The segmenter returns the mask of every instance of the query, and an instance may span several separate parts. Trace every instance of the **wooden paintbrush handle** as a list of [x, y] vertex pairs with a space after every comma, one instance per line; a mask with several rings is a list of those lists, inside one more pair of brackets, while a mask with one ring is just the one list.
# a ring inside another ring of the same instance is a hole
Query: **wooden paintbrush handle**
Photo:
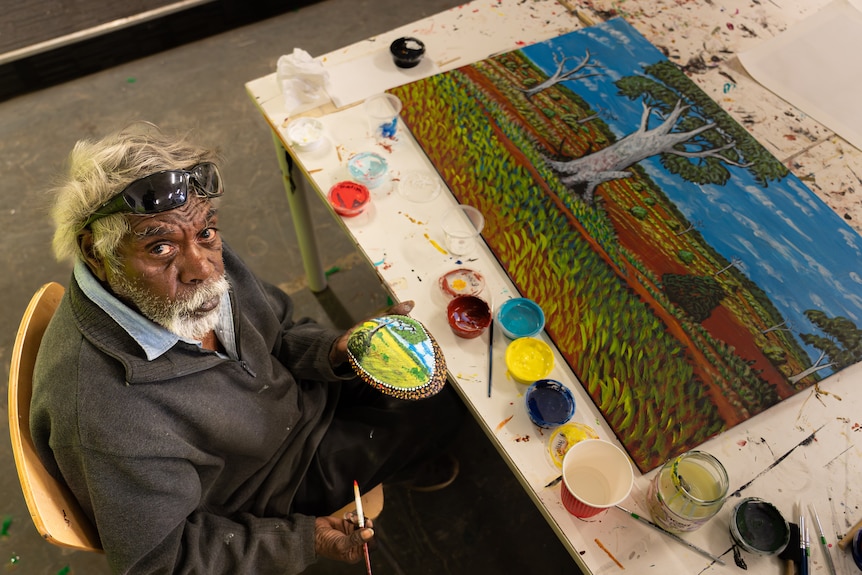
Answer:
[[862, 520], [858, 521], [838, 543], [839, 548], [843, 550], [851, 543], [853, 538], [857, 531], [862, 530]]

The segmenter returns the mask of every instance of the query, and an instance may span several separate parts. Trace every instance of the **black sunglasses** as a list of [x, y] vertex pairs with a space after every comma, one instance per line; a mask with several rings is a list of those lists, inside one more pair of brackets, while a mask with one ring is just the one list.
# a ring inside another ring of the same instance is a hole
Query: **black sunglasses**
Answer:
[[220, 197], [223, 193], [223, 185], [218, 169], [214, 163], [206, 162], [197, 165], [189, 170], [167, 170], [154, 173], [132, 182], [121, 192], [103, 204], [87, 219], [82, 228], [86, 228], [101, 218], [118, 213], [153, 214], [173, 209], [184, 205], [188, 198], [190, 184], [194, 185], [195, 190], [207, 198]]

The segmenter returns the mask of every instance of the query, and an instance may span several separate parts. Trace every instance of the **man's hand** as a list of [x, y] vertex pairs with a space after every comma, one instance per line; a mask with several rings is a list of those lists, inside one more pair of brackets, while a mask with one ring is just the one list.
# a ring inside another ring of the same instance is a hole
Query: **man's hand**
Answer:
[[[330, 351], [330, 360], [333, 367], [337, 367], [348, 361], [347, 344], [350, 336], [364, 321], [349, 330], [335, 342]], [[411, 300], [407, 300], [396, 304], [374, 317], [388, 315], [408, 315], [414, 307], [415, 303]]]
[[363, 545], [373, 539], [374, 533], [371, 520], [366, 520], [366, 528], [358, 529], [349, 519], [342, 519], [332, 516], [315, 518], [315, 550], [317, 555], [348, 563], [357, 563], [364, 558]]

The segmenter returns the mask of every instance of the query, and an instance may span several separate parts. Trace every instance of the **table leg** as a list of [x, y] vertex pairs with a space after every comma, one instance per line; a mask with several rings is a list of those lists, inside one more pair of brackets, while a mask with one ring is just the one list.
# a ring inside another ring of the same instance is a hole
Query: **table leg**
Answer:
[[273, 137], [280, 168], [283, 176], [285, 189], [305, 271], [309, 288], [313, 292], [321, 292], [327, 288], [327, 281], [320, 259], [310, 213], [308, 199], [313, 192], [312, 185], [285, 148], [277, 134], [273, 132]]

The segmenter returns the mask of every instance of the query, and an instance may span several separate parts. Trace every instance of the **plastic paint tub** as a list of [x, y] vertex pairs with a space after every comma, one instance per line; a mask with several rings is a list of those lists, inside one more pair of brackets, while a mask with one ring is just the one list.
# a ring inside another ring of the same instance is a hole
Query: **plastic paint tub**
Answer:
[[348, 168], [351, 178], [371, 189], [375, 188], [381, 184], [388, 172], [388, 165], [386, 159], [378, 154], [371, 152], [364, 152], [352, 156], [348, 161]]
[[487, 302], [477, 296], [469, 295], [454, 297], [447, 305], [447, 318], [449, 326], [456, 335], [462, 338], [471, 339], [479, 336], [487, 329], [492, 320], [490, 308]]
[[370, 200], [370, 194], [368, 188], [361, 184], [350, 181], [343, 181], [333, 185], [328, 194], [328, 200], [338, 214], [344, 217], [353, 217], [358, 215], [364, 211]]
[[296, 148], [305, 151], [310, 151], [315, 149], [323, 142], [324, 130], [323, 124], [319, 120], [312, 118], [298, 118], [287, 124], [287, 135]]
[[505, 361], [509, 372], [516, 381], [523, 384], [530, 384], [538, 380], [546, 378], [550, 373], [554, 364], [553, 354], [549, 345], [535, 338], [525, 337], [512, 341], [508, 346], [505, 353]]
[[571, 391], [560, 382], [552, 379], [542, 379], [532, 384], [525, 393], [525, 401], [528, 415], [533, 423], [539, 427], [549, 429], [559, 426], [569, 421], [575, 413], [576, 403]]
[[419, 39], [412, 37], [402, 37], [393, 41], [390, 45], [390, 52], [393, 58], [394, 63], [400, 68], [412, 68], [419, 64], [423, 57], [426, 49], [424, 43]]
[[504, 334], [510, 339], [516, 339], [524, 337], [532, 337], [540, 333], [544, 327], [545, 321], [545, 316], [540, 306], [532, 300], [525, 298], [514, 298], [506, 301], [500, 306], [497, 316], [499, 324]]
[[731, 515], [730, 528], [730, 533], [733, 540], [740, 548], [753, 554], [769, 556], [778, 554], [785, 549], [790, 539], [790, 526], [775, 506], [768, 502], [756, 497], [751, 497], [742, 500], [736, 504]]

